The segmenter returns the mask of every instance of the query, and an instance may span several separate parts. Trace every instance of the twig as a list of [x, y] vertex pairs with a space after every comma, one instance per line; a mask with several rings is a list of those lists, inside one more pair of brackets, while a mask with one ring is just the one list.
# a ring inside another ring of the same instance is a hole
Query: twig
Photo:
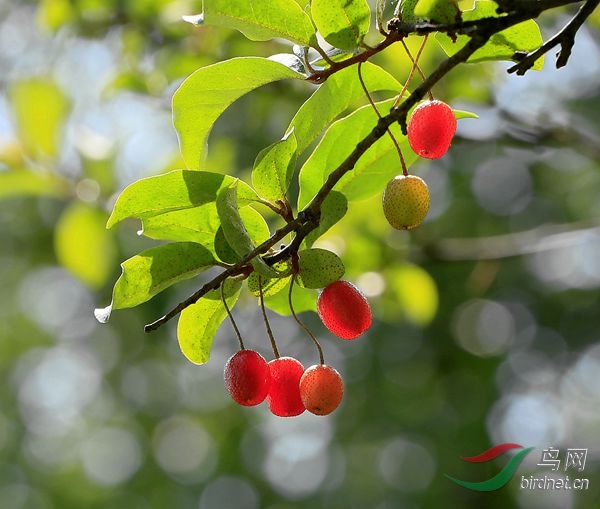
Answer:
[[525, 55], [518, 54], [514, 57], [519, 58], [519, 62], [507, 70], [508, 73], [516, 73], [518, 75], [523, 75], [532, 68], [536, 61], [555, 46], [560, 45], [561, 49], [557, 55], [556, 68], [560, 68], [566, 65], [571, 54], [575, 41], [576, 34], [586, 20], [600, 3], [600, 0], [587, 0], [581, 7], [575, 16], [554, 36], [536, 50]]

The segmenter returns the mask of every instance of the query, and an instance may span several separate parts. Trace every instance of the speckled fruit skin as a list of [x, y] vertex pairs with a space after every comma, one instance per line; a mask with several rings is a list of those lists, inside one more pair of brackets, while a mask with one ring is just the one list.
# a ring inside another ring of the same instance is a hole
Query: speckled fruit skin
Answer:
[[266, 361], [258, 352], [251, 350], [240, 350], [229, 359], [226, 364], [224, 370], [224, 375], [225, 385], [233, 400], [239, 404], [245, 406], [253, 406], [262, 402], [266, 397], [269, 391], [271, 375], [269, 367]]
[[317, 302], [317, 311], [323, 323], [334, 335], [346, 340], [354, 339], [362, 334], [372, 325], [372, 313], [368, 302], [364, 295], [353, 284], [343, 280], [338, 280], [327, 286], [319, 295]]
[[335, 368], [324, 364], [311, 366], [305, 371], [300, 380], [300, 392], [303, 404], [308, 411], [316, 415], [327, 415], [334, 411], [342, 401], [344, 390], [344, 386], [342, 378]]
[[457, 123], [453, 110], [444, 102], [437, 100], [421, 102], [413, 111], [407, 126], [408, 141], [413, 151], [418, 155], [424, 158], [433, 159], [440, 158], [446, 153], [449, 148], [456, 131]]
[[267, 400], [271, 412], [277, 416], [288, 417], [299, 415], [305, 411], [300, 395], [299, 383], [304, 371], [303, 365], [297, 360], [291, 357], [281, 357], [268, 362], [271, 375], [271, 383]]
[[419, 177], [412, 175], [405, 176], [399, 175], [390, 180], [386, 186], [382, 199], [383, 209], [385, 217], [393, 228], [401, 230], [406, 230], [414, 228], [422, 223], [426, 216], [429, 209], [430, 199], [429, 191], [426, 183]]

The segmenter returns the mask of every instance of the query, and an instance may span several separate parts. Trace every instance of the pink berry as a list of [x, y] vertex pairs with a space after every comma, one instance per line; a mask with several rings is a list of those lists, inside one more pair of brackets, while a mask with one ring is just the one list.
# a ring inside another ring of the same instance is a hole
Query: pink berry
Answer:
[[285, 417], [295, 416], [303, 413], [305, 409], [300, 396], [299, 382], [304, 372], [304, 367], [299, 361], [291, 357], [280, 357], [269, 362], [268, 365], [270, 369], [271, 377], [271, 384], [267, 398], [268, 405], [272, 413], [278, 416]]
[[372, 313], [368, 302], [364, 295], [352, 284], [346, 281], [339, 280], [330, 284], [320, 293], [317, 303], [318, 313], [324, 325], [334, 334], [343, 339], [349, 340], [358, 337], [370, 327], [372, 322]]
[[344, 389], [343, 381], [337, 370], [330, 366], [322, 364], [311, 366], [305, 371], [300, 380], [300, 392], [303, 404], [309, 412], [318, 415], [327, 415], [334, 411], [339, 405], [343, 397]]
[[420, 156], [429, 159], [435, 159], [443, 156], [449, 148], [456, 131], [457, 123], [453, 110], [444, 102], [437, 100], [423, 101], [413, 111], [407, 125], [408, 141], [413, 151]]
[[224, 375], [225, 385], [233, 400], [239, 404], [245, 406], [253, 406], [262, 402], [266, 397], [268, 393], [270, 385], [270, 372], [269, 367], [266, 361], [258, 352], [251, 350], [240, 350], [229, 359], [226, 364], [224, 370]]

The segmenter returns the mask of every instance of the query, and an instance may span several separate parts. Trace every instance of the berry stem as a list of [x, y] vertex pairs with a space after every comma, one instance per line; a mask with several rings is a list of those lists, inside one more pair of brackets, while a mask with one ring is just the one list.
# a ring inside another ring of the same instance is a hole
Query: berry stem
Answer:
[[241, 350], [245, 350], [245, 348], [242, 337], [235, 321], [226, 300], [224, 293], [224, 281], [220, 286], [220, 291], [221, 299], [238, 339]]
[[322, 348], [319, 342], [314, 335], [310, 330], [297, 316], [293, 306], [292, 298], [292, 294], [295, 281], [295, 275], [293, 275], [290, 283], [290, 287], [288, 295], [288, 299], [290, 310], [294, 319], [305, 332], [307, 333], [314, 343], [318, 351], [321, 365], [325, 364], [324, 360], [324, 356]]
[[[419, 74], [423, 81], [426, 78], [423, 72], [418, 63], [423, 50], [427, 41], [428, 35], [426, 34], [423, 39], [422, 43], [418, 51], [416, 58], [413, 57], [408, 47], [403, 39], [400, 41], [404, 49], [407, 54], [413, 65], [410, 76], [412, 80], [415, 68]], [[430, 100], [434, 99], [432, 92], [428, 89], [428, 95]]]
[[[396, 100], [392, 109], [397, 108], [402, 99], [403, 95], [407, 90], [410, 83], [414, 75], [415, 70], [419, 69], [418, 70], [424, 82], [426, 79], [424, 74], [418, 65], [418, 62], [427, 42], [428, 34], [425, 34], [422, 42], [418, 52], [415, 58], [413, 58], [407, 46], [402, 39], [401, 42], [407, 53], [412, 63], [412, 67], [407, 79], [401, 92], [398, 96]], [[430, 89], [428, 89], [427, 93], [431, 100], [433, 100], [433, 95]]]
[[[362, 62], [358, 62], [358, 75], [359, 81], [364, 92], [369, 102], [380, 120], [382, 119], [382, 117], [378, 110], [376, 105], [373, 100], [367, 88], [362, 75]], [[406, 177], [408, 174], [408, 172], [405, 160], [400, 146], [395, 137], [391, 131], [389, 127], [386, 127], [387, 132], [391, 138], [393, 143], [395, 146], [399, 156], [403, 173]]]
[[266, 328], [271, 344], [272, 348], [275, 358], [279, 358], [280, 356], [273, 333], [268, 320], [264, 303], [264, 298], [262, 284], [262, 277], [260, 274], [258, 278], [260, 304], [264, 321]]

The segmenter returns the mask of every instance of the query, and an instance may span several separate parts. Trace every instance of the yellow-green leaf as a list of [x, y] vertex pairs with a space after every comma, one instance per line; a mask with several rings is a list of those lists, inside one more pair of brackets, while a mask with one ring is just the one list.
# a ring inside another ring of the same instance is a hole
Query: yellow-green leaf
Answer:
[[277, 62], [262, 57], [240, 57], [220, 62], [197, 70], [182, 83], [173, 96], [173, 122], [178, 135], [182, 155], [187, 167], [191, 169], [203, 169], [206, 152], [206, 143], [214, 123], [225, 110], [236, 100], [247, 93], [265, 84], [284, 79], [304, 79], [305, 76]]
[[56, 255], [59, 263], [85, 284], [94, 289], [101, 288], [112, 273], [117, 255], [117, 249], [112, 233], [105, 229], [106, 213], [85, 204], [76, 202], [72, 204], [63, 212], [56, 225], [54, 242]]
[[9, 87], [8, 94], [9, 102], [14, 116], [19, 137], [23, 146], [30, 156], [38, 159], [47, 157], [54, 158], [58, 155], [65, 120], [70, 109], [70, 103], [63, 92], [51, 79], [32, 78], [15, 82]]
[[[178, 321], [177, 334], [179, 345], [184, 356], [191, 362], [195, 364], [205, 364], [210, 358], [210, 353], [215, 335], [219, 327], [227, 315], [220, 296], [220, 290], [213, 290], [192, 305], [183, 310]], [[226, 299], [229, 309], [233, 308], [239, 296], [241, 285], [240, 281], [227, 280], [224, 287]]]
[[68, 181], [55, 173], [34, 171], [25, 169], [11, 169], [4, 171], [0, 171], [0, 199], [18, 196], [44, 196], [56, 198], [66, 198], [69, 192], [70, 186]]
[[[118, 198], [107, 223], [108, 229], [127, 217], [134, 217], [142, 219], [177, 210], [198, 207], [207, 203], [214, 202], [219, 191], [228, 186], [237, 179], [230, 176], [217, 173], [182, 170], [174, 170], [164, 174], [139, 180], [126, 187]], [[238, 186], [238, 200], [241, 205], [246, 205], [251, 202], [259, 199], [255, 192], [246, 184], [242, 182]]]

